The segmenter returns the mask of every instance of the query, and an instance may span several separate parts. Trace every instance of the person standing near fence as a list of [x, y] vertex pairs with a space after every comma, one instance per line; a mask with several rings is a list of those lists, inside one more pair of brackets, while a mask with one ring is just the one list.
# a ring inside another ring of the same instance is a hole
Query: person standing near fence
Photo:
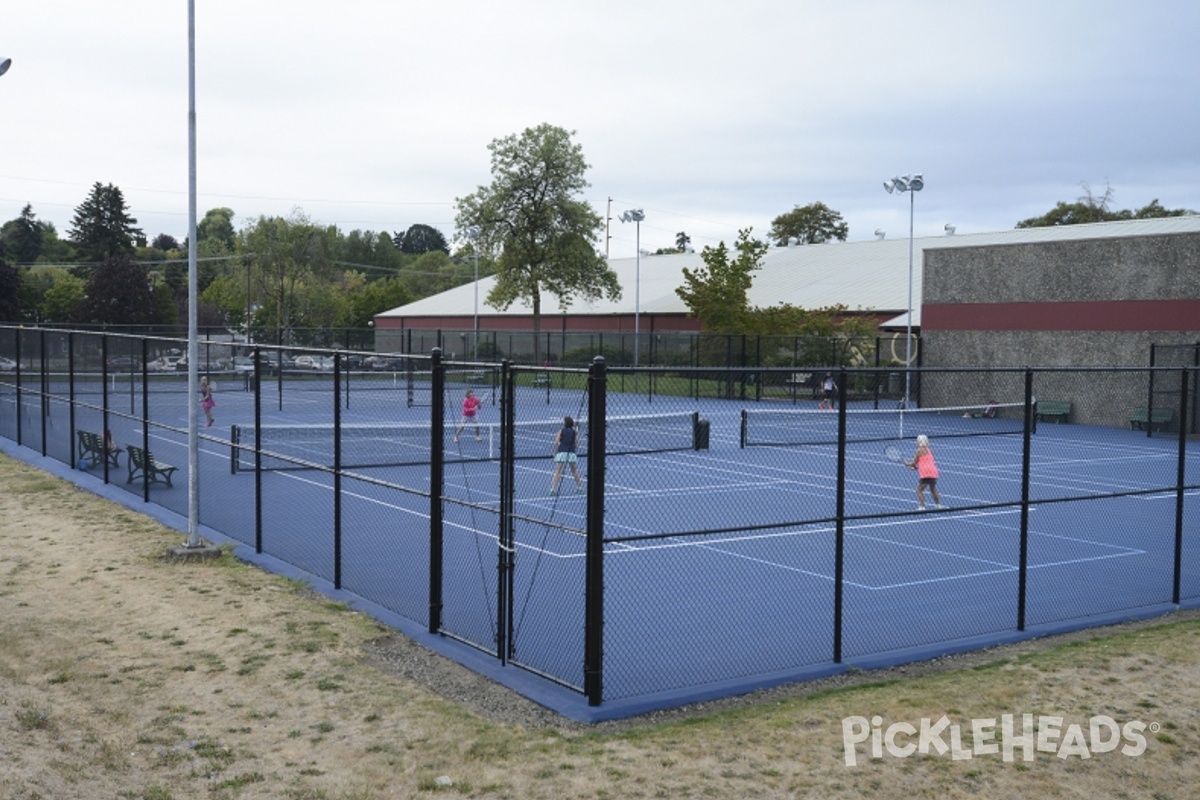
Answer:
[[200, 405], [204, 412], [206, 419], [206, 427], [211, 427], [213, 424], [213, 417], [212, 410], [215, 405], [213, 397], [213, 388], [210, 384], [206, 375], [200, 379]]
[[916, 492], [918, 503], [918, 510], [925, 510], [925, 488], [929, 488], [933, 500], [937, 508], [943, 508], [937, 486], [939, 474], [927, 436], [923, 434], [916, 437], [916, 448], [913, 459], [905, 464], [918, 471], [918, 481]]
[[460, 434], [467, 425], [474, 425], [476, 436], [476, 441], [481, 441], [481, 433], [477, 418], [478, 410], [481, 404], [480, 400], [476, 397], [473, 389], [467, 389], [463, 400], [460, 423], [454, 434], [454, 442], [458, 443]]
[[556, 435], [553, 447], [555, 467], [551, 482], [550, 493], [553, 497], [557, 492], [557, 487], [565, 464], [569, 466], [579, 492], [583, 490], [582, 481], [577, 466], [577, 456], [578, 434], [572, 417], [566, 415], [563, 422], [563, 426]]

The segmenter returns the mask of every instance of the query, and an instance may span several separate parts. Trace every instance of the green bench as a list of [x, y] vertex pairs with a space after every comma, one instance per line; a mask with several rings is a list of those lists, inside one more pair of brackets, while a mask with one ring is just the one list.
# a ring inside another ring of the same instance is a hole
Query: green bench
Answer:
[[104, 438], [99, 434], [90, 431], [78, 430], [77, 434], [80, 448], [79, 455], [80, 459], [87, 459], [93, 466], [102, 464], [106, 459], [112, 467], [119, 467], [120, 449], [110, 450], [104, 446]]
[[178, 468], [155, 460], [151, 452], [145, 449], [132, 445], [127, 445], [129, 456], [129, 472], [127, 483], [132, 483], [137, 479], [143, 479], [150, 484], [164, 483], [168, 488], [172, 487], [172, 475]]
[[1048, 421], [1058, 423], [1068, 423], [1072, 405], [1071, 401], [1044, 401], [1038, 400], [1036, 407], [1037, 417], [1039, 421]]
[[1129, 417], [1130, 430], [1143, 430], [1160, 431], [1173, 421], [1174, 413], [1173, 409], [1164, 407], [1149, 408], [1144, 406], [1139, 406], [1132, 410]]
[[550, 373], [539, 373], [534, 377], [533, 386], [536, 388], [549, 388], [551, 385], [551, 377]]

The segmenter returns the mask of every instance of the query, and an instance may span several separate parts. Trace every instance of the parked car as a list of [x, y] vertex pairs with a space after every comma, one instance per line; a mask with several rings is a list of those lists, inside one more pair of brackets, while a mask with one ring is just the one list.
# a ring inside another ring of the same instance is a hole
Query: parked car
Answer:
[[140, 359], [131, 357], [116, 357], [107, 359], [107, 370], [110, 372], [135, 372], [141, 370], [141, 363]]
[[361, 364], [367, 369], [383, 371], [395, 371], [403, 368], [403, 359], [395, 357], [379, 355], [375, 355], [365, 359]]
[[[214, 359], [210, 361], [205, 361], [202, 353], [198, 365], [198, 371], [202, 373], [224, 371], [227, 367], [228, 362], [223, 359]], [[178, 371], [187, 371], [189, 366], [186, 354], [176, 362], [175, 369]]]
[[6, 357], [0, 357], [0, 371], [16, 371], [17, 363], [13, 360]]
[[329, 371], [333, 370], [333, 357], [313, 355], [301, 355], [296, 358], [292, 365], [295, 369]]
[[180, 356], [162, 356], [147, 363], [146, 368], [149, 371], [159, 372], [166, 371], [176, 371]]
[[235, 356], [232, 361], [232, 367], [235, 372], [240, 373], [250, 373], [254, 372], [254, 359], [248, 356]]

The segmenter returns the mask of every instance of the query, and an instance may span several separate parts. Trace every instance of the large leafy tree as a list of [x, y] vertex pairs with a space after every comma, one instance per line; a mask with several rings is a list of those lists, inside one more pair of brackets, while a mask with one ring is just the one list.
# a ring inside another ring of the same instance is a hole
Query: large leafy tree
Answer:
[[155, 296], [156, 282], [145, 266], [134, 264], [127, 256], [119, 255], [107, 259], [92, 270], [86, 285], [84, 301], [78, 310], [77, 321], [92, 324], [147, 325], [163, 323], [159, 307], [159, 300]]
[[732, 255], [723, 240], [717, 247], [705, 246], [700, 257], [706, 266], [695, 269], [683, 268], [684, 284], [675, 291], [688, 307], [692, 316], [700, 320], [705, 331], [712, 333], [736, 333], [745, 331], [749, 323], [750, 310], [748, 293], [753, 281], [753, 272], [760, 269], [763, 257], [769, 248], [767, 244], [751, 237], [751, 229], [747, 228], [739, 231], [735, 247], [736, 255]]
[[791, 211], [776, 217], [772, 222], [769, 239], [779, 246], [786, 246], [793, 237], [801, 244], [816, 244], [836, 240], [845, 241], [848, 235], [848, 225], [844, 221], [840, 213], [831, 209], [822, 202], [816, 202], [803, 206], [797, 206]]
[[[604, 224], [601, 216], [579, 195], [589, 185], [584, 176], [588, 167], [581, 146], [571, 141], [573, 133], [547, 123], [490, 142], [492, 183], [457, 201], [456, 224], [464, 239], [472, 228], [479, 229], [474, 241], [483, 250], [495, 253], [495, 283], [485, 302], [503, 310], [522, 299], [531, 305], [534, 334], [541, 330], [541, 293], [550, 292], [566, 307], [576, 296], [588, 300], [620, 297], [621, 290], [617, 277], [594, 247]], [[540, 362], [539, 337], [535, 335], [535, 359]]]
[[86, 200], [76, 208], [68, 234], [81, 260], [96, 262], [132, 254], [136, 245], [145, 245], [145, 235], [142, 230], [136, 227], [137, 220], [128, 214], [128, 208], [120, 189], [113, 184], [103, 185], [96, 181]]
[[334, 271], [332, 255], [336, 241], [336, 230], [315, 225], [297, 209], [289, 218], [261, 216], [239, 234], [239, 246], [243, 253], [252, 254], [249, 266], [253, 296], [265, 307], [265, 318], [275, 330], [277, 340], [286, 343], [291, 342], [291, 332], [295, 322], [293, 318], [300, 308], [302, 295], [309, 287], [331, 279]]
[[449, 246], [443, 234], [434, 227], [423, 224], [413, 224], [402, 234], [397, 234], [395, 238], [399, 250], [404, 253], [417, 255], [439, 250], [449, 255]]
[[1146, 219], [1183, 216], [1198, 213], [1189, 209], [1165, 209], [1156, 198], [1141, 209], [1133, 210], [1120, 210], [1111, 208], [1115, 192], [1111, 186], [1106, 186], [1104, 193], [1098, 197], [1086, 183], [1082, 185], [1084, 194], [1071, 203], [1059, 201], [1053, 209], [1038, 217], [1028, 218], [1017, 223], [1016, 228], [1046, 227], [1137, 219]]
[[82, 316], [80, 310], [85, 300], [86, 282], [64, 270], [55, 269], [49, 276], [50, 282], [41, 297], [39, 312], [42, 319], [48, 322], [64, 323], [79, 320]]

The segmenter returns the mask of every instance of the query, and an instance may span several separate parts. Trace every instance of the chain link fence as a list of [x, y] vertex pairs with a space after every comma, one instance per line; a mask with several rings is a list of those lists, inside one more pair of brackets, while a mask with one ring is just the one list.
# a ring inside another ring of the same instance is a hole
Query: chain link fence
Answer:
[[[1193, 360], [1141, 369], [933, 369], [867, 365], [826, 369], [808, 359], [804, 372], [830, 376], [830, 390], [794, 386], [798, 362], [766, 366], [761, 352], [741, 366], [722, 336], [698, 365], [695, 337], [683, 364], [660, 363], [683, 347], [657, 343], [647, 366], [596, 358], [585, 364], [472, 361], [437, 351], [424, 356], [209, 345], [199, 352], [216, 399], [210, 428], [189, 391], [180, 340], [61, 330], [0, 328], [0, 354], [16, 365], [0, 374], [0, 436], [151, 502], [186, 516], [189, 480], [198, 480], [201, 524], [441, 634], [582, 695], [593, 705], [715, 687], [761, 685], [816, 668], [877, 660], [1200, 601], [1200, 549], [1196, 542], [1200, 462], [1194, 450], [1197, 367]], [[921, 486], [919, 437], [926, 437], [939, 475]], [[199, 417], [198, 475], [189, 475], [189, 414]], [[92, 450], [92, 435], [115, 446], [111, 459]]]

